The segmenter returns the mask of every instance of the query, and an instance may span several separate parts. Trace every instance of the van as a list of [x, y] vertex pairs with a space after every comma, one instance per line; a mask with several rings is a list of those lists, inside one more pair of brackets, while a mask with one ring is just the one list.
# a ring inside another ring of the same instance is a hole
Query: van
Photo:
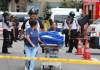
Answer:
[[77, 18], [82, 14], [82, 10], [80, 9], [78, 13], [76, 9], [77, 8], [51, 8], [51, 13], [52, 11], [51, 18], [52, 20], [57, 23], [58, 27], [58, 28], [62, 28], [62, 25], [64, 24], [62, 24], [65, 20], [71, 11], [75, 12], [75, 17]]

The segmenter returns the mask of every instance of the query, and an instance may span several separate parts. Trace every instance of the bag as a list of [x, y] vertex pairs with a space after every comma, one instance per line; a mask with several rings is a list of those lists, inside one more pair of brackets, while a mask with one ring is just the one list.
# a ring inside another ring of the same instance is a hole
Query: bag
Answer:
[[19, 31], [18, 39], [20, 40], [24, 40], [25, 36], [25, 32], [23, 31]]
[[79, 19], [78, 20], [79, 25], [82, 27], [87, 23], [89, 23], [89, 17], [87, 15]]

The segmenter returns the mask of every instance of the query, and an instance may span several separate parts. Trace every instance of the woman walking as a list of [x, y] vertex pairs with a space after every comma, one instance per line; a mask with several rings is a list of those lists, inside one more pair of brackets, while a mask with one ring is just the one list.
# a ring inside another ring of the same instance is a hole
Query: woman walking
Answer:
[[[30, 21], [29, 23], [31, 27], [26, 30], [25, 35], [26, 35], [25, 40], [25, 53], [26, 57], [30, 57], [34, 58], [35, 57], [37, 52], [39, 48], [39, 46], [38, 42], [40, 41], [37, 28], [37, 21], [35, 20]], [[30, 60], [26, 60], [25, 69], [28, 70], [34, 70], [35, 62], [36, 61]]]

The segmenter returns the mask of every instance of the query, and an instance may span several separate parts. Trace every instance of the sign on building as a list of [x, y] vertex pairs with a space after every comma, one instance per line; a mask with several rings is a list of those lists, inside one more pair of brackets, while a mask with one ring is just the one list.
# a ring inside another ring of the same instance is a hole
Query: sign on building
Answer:
[[95, 15], [97, 15], [95, 17], [96, 19], [100, 17], [100, 2], [96, 2], [96, 11]]

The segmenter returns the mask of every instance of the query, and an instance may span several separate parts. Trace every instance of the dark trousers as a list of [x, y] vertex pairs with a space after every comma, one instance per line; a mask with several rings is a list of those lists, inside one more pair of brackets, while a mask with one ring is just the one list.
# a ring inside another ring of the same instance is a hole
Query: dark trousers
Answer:
[[12, 35], [11, 33], [12, 39], [12, 40], [16, 42], [18, 40], [18, 36], [19, 32], [18, 33], [18, 28], [14, 28], [13, 30], [12, 28]]
[[65, 32], [65, 47], [68, 47], [69, 39], [69, 34], [68, 36], [69, 30], [66, 29]]
[[68, 36], [69, 30], [68, 29], [64, 29], [62, 32], [62, 34], [65, 34], [65, 47], [69, 46], [68, 45], [69, 39], [69, 34]]
[[78, 34], [77, 30], [71, 30], [71, 33], [69, 43], [69, 48], [68, 52], [72, 52], [74, 46], [77, 50], [78, 40], [75, 38], [78, 38]]
[[5, 29], [3, 29], [3, 44], [2, 49], [2, 53], [8, 53], [8, 49], [11, 45], [12, 44], [11, 39], [11, 32]]

